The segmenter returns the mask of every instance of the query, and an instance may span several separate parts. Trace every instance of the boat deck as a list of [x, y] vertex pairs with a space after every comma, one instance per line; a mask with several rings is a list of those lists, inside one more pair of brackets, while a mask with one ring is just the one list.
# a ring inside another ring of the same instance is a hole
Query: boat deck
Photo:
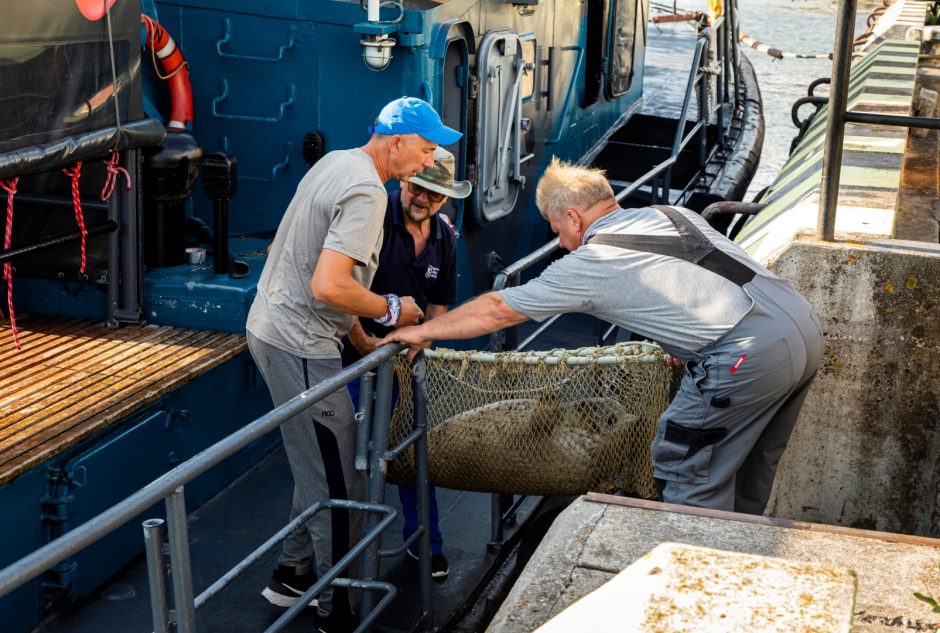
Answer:
[[240, 335], [151, 325], [111, 328], [100, 322], [89, 320], [36, 317], [20, 319], [18, 326], [21, 349], [16, 349], [9, 326], [0, 329], [0, 485], [148, 404], [165, 394], [245, 350], [247, 341]]

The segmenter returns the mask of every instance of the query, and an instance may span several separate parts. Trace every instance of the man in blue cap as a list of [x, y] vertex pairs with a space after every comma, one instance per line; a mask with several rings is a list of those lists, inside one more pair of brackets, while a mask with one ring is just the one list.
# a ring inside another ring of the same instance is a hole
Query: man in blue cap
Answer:
[[[248, 348], [267, 384], [276, 406], [341, 371], [340, 341], [360, 315], [392, 328], [418, 323], [424, 315], [412, 296], [378, 295], [368, 290], [377, 265], [388, 198], [383, 184], [391, 179], [406, 180], [433, 164], [436, 147], [457, 142], [462, 134], [445, 126], [431, 105], [419, 99], [406, 97], [387, 103], [370, 129], [371, 139], [361, 148], [332, 151], [319, 160], [302, 179], [275, 234], [247, 321]], [[348, 392], [340, 389], [280, 426], [294, 481], [292, 519], [319, 500], [330, 498], [364, 500], [365, 479], [354, 467], [355, 439], [354, 411]], [[319, 513], [285, 540], [278, 567], [262, 595], [274, 605], [287, 607], [347, 552], [361, 530], [362, 514], [336, 510]], [[319, 597], [318, 625], [324, 632], [352, 630], [356, 622], [347, 590], [326, 588]]]

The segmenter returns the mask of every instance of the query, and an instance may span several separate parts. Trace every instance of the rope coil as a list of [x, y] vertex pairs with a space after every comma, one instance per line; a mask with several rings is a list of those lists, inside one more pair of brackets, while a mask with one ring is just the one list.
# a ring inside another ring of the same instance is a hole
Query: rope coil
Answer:
[[104, 162], [107, 173], [102, 191], [100, 195], [100, 199], [105, 202], [109, 200], [112, 194], [119, 175], [124, 174], [126, 181], [126, 188], [129, 192], [131, 188], [131, 180], [128, 171], [119, 165], [119, 152], [113, 151], [109, 159]]
[[[18, 183], [19, 177], [15, 177], [8, 180], [0, 181], [0, 186], [7, 194], [6, 222], [4, 240], [4, 249], [9, 251], [12, 241], [13, 217], [13, 205]], [[8, 260], [3, 266], [3, 277], [7, 286], [7, 295], [8, 311], [15, 345], [17, 350], [21, 349], [16, 326], [13, 303], [12, 264]]]

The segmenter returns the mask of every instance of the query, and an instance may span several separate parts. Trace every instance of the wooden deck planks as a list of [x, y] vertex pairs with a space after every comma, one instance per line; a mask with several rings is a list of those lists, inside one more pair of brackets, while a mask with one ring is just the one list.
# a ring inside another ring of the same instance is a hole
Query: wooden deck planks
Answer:
[[130, 414], [214, 367], [246, 350], [246, 341], [242, 335], [158, 326], [132, 326], [116, 329], [89, 320], [33, 318], [22, 320], [20, 331], [22, 350], [16, 351], [7, 328], [0, 329], [0, 484], [48, 459], [68, 447]]

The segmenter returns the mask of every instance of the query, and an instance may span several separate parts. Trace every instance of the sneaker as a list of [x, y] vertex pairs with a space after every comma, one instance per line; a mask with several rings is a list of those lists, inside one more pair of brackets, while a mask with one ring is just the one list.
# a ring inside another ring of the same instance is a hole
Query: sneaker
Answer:
[[[269, 603], [279, 607], [287, 608], [295, 604], [299, 597], [316, 582], [317, 578], [316, 574], [312, 569], [305, 574], [297, 574], [297, 568], [280, 564], [274, 572], [270, 581], [261, 594]], [[308, 606], [317, 606], [318, 601], [315, 597]]]
[[[449, 573], [449, 565], [445, 556], [441, 553], [439, 554], [432, 554], [431, 559], [431, 577], [438, 580], [446, 578]], [[407, 552], [411, 558], [417, 561], [419, 560], [418, 556], [409, 549]]]
[[318, 611], [317, 616], [317, 629], [318, 633], [353, 633], [358, 625], [358, 618], [352, 613], [347, 611], [343, 612], [339, 612], [325, 613]]

